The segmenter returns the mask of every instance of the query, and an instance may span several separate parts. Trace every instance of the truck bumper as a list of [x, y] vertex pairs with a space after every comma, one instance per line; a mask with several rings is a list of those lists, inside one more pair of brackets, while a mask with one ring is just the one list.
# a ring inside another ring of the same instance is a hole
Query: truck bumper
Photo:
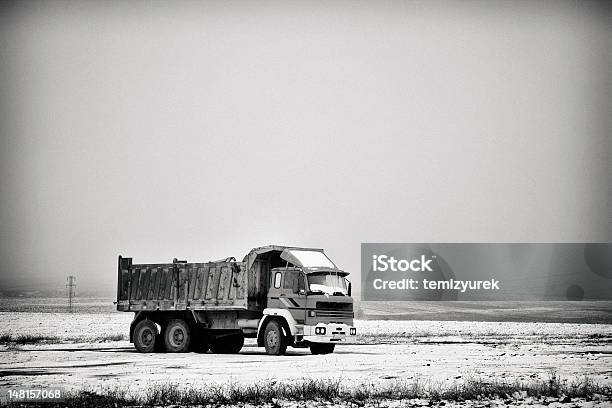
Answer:
[[356, 336], [356, 328], [345, 324], [328, 323], [330, 324], [320, 323], [315, 326], [309, 325], [304, 325], [302, 328], [302, 333], [299, 333], [296, 337], [301, 337], [300, 341], [316, 343], [338, 343], [345, 342], [346, 340]]

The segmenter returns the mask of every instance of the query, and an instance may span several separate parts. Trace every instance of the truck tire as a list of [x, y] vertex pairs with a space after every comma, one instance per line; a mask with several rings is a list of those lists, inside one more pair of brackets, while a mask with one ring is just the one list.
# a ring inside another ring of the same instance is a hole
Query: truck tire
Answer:
[[145, 319], [137, 323], [134, 329], [133, 334], [133, 342], [135, 347], [137, 351], [144, 353], [151, 353], [155, 351], [157, 342], [159, 335], [157, 327], [153, 321]]
[[242, 348], [244, 344], [244, 335], [242, 334], [230, 335], [232, 336], [223, 337], [211, 345], [211, 352], [219, 354], [234, 354], [238, 353]]
[[284, 355], [286, 351], [287, 347], [287, 340], [283, 334], [280, 324], [276, 320], [272, 320], [267, 323], [264, 334], [264, 344], [267, 354], [272, 355]]
[[311, 343], [310, 346], [311, 353], [314, 355], [328, 354], [333, 353], [335, 346], [335, 344], [315, 343]]
[[167, 352], [177, 353], [188, 352], [191, 340], [191, 332], [189, 326], [184, 320], [179, 319], [175, 319], [168, 322], [164, 332], [164, 341]]

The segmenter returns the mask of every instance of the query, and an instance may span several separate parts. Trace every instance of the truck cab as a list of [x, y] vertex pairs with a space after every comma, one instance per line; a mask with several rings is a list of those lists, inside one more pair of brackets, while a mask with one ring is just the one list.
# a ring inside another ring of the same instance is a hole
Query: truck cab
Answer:
[[282, 352], [284, 346], [281, 340], [277, 340], [279, 333], [263, 329], [273, 318], [281, 322], [282, 337], [294, 347], [310, 347], [313, 354], [324, 354], [333, 352], [335, 345], [357, 334], [353, 322], [353, 301], [351, 297], [351, 284], [346, 278], [348, 273], [339, 269], [320, 249], [286, 248], [277, 256], [286, 262], [284, 266], [272, 268], [269, 275], [269, 286], [266, 307], [263, 312], [264, 316], [259, 325], [258, 343], [265, 347], [270, 354], [278, 354], [276, 343]]

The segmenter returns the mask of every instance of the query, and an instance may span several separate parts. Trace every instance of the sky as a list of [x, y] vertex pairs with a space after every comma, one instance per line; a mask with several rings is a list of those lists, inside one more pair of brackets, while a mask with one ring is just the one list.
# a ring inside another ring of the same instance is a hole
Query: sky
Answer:
[[4, 2], [0, 8], [0, 198], [0, 289], [63, 288], [67, 275], [76, 275], [79, 289], [115, 293], [117, 255], [133, 257], [135, 262], [167, 262], [176, 257], [196, 262], [245, 255], [251, 248], [268, 244], [320, 247], [359, 284], [360, 242], [612, 242], [611, 12], [604, 3], [572, 2], [72, 2]]

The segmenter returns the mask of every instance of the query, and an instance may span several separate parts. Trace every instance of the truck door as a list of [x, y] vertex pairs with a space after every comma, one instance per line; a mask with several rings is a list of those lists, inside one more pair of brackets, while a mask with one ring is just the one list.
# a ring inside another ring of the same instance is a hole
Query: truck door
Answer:
[[298, 324], [303, 324], [306, 316], [306, 301], [305, 278], [303, 273], [298, 270], [283, 270], [285, 271], [274, 270], [272, 276], [272, 286], [270, 290], [271, 300], [277, 300], [274, 298], [278, 297], [278, 302], [277, 304], [279, 308], [288, 309]]

